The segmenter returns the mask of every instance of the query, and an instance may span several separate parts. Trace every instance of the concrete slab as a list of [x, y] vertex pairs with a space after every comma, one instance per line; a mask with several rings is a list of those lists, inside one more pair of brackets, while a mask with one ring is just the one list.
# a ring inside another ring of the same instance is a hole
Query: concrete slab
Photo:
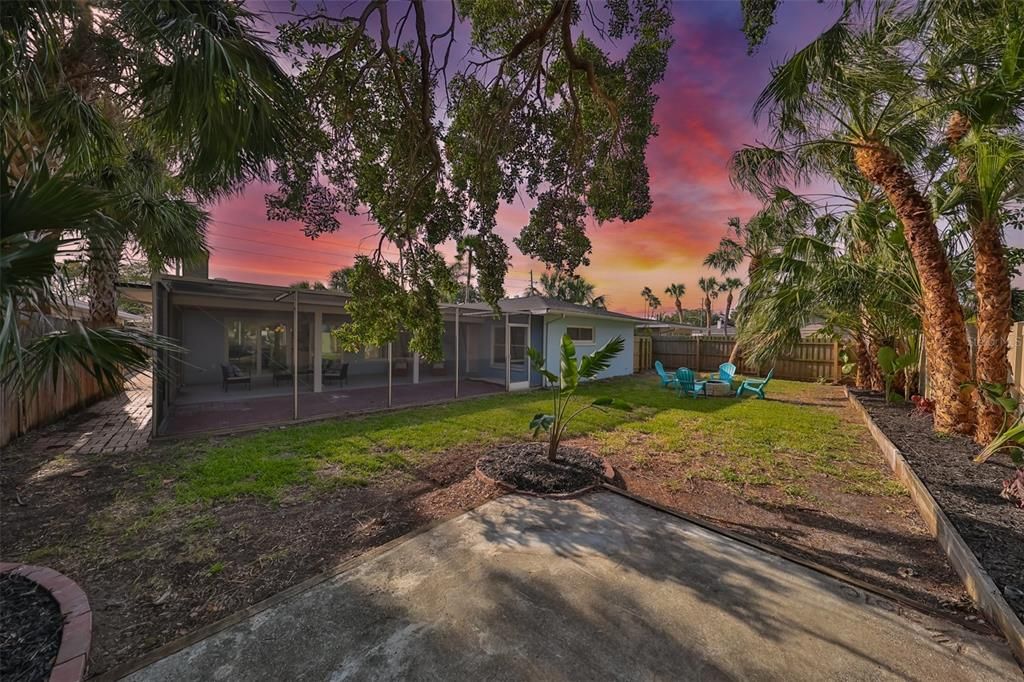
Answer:
[[133, 674], [134, 681], [228, 680], [695, 679], [704, 680], [1011, 680], [1022, 676], [1003, 642], [917, 612], [908, 612], [894, 603], [612, 493], [601, 492], [570, 502], [507, 496], [426, 532]]

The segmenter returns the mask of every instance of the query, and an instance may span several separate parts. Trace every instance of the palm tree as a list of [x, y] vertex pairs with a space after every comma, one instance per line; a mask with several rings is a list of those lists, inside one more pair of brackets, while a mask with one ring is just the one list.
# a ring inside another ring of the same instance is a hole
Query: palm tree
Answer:
[[542, 273], [540, 277], [540, 287], [542, 292], [546, 296], [581, 305], [586, 305], [597, 308], [604, 308], [606, 303], [605, 297], [596, 295], [596, 289], [595, 285], [579, 275], [570, 275], [553, 271], [549, 273]]
[[[85, 226], [111, 198], [76, 179], [53, 173], [37, 159], [27, 159], [16, 178], [8, 158], [7, 170], [0, 177], [0, 212], [4, 217], [4, 229], [0, 241], [0, 306], [3, 323], [0, 327], [0, 381], [17, 391], [31, 394], [47, 380], [56, 381], [60, 370], [80, 365], [95, 378], [101, 390], [110, 391], [122, 387], [126, 375], [149, 369], [151, 351], [180, 351], [178, 347], [165, 340], [137, 330], [113, 327], [91, 329], [70, 318], [66, 269], [58, 266], [58, 259], [74, 245], [60, 233], [69, 226]], [[54, 318], [63, 318], [63, 324], [54, 323]], [[92, 229], [103, 230], [106, 226], [101, 224]]]
[[838, 22], [779, 67], [755, 104], [755, 115], [769, 109], [776, 127], [777, 148], [751, 147], [735, 154], [732, 163], [733, 177], [750, 189], [763, 195], [784, 178], [804, 177], [835, 165], [837, 159], [851, 159], [861, 175], [882, 190], [901, 224], [922, 285], [922, 318], [931, 389], [935, 399], [935, 428], [940, 431], [973, 434], [975, 426], [972, 391], [967, 387], [971, 377], [965, 320], [931, 206], [916, 183], [912, 165], [922, 158], [928, 125], [927, 108], [937, 103], [921, 104], [921, 72], [927, 64], [916, 41], [922, 28], [921, 16], [891, 4], [879, 4], [866, 16], [854, 15], [856, 8], [849, 3]]
[[353, 271], [353, 267], [343, 267], [332, 271], [329, 273], [328, 282], [328, 288], [336, 290], [347, 291], [348, 289], [348, 280]]
[[704, 304], [706, 327], [709, 336], [711, 331], [712, 307], [712, 301], [718, 297], [720, 289], [720, 285], [717, 279], [713, 277], [701, 277], [698, 281], [698, 287], [704, 294]]
[[289, 81], [253, 28], [256, 17], [236, 3], [220, 0], [195, 4], [169, 3], [152, 6], [135, 3], [115, 4], [98, 14], [88, 3], [65, 3], [19, 8], [4, 27], [4, 41], [23, 48], [6, 51], [7, 67], [30, 72], [25, 87], [13, 91], [15, 116], [4, 116], [6, 134], [22, 143], [19, 161], [32, 154], [43, 153], [50, 163], [80, 175], [121, 200], [104, 219], [121, 222], [121, 231], [105, 231], [103, 240], [87, 232], [94, 325], [109, 324], [116, 309], [116, 294], [112, 285], [125, 242], [134, 241], [158, 268], [167, 256], [178, 258], [199, 255], [204, 245], [205, 216], [186, 199], [210, 198], [255, 176], [266, 177], [268, 159], [286, 149], [290, 126], [285, 112]]
[[[285, 114], [290, 82], [253, 28], [256, 18], [238, 3], [216, 0], [200, 3], [115, 3], [94, 14], [91, 3], [16, 3], [7, 8], [0, 29], [0, 68], [19, 77], [0, 79], [0, 95], [5, 103], [2, 120], [6, 156], [3, 174], [8, 202], [21, 192], [25, 199], [44, 204], [52, 199], [42, 192], [52, 171], [62, 182], [88, 188], [103, 198], [89, 216], [69, 205], [64, 215], [76, 214], [76, 221], [49, 220], [43, 227], [60, 244], [68, 234], [86, 239], [93, 333], [55, 332], [45, 349], [55, 355], [38, 361], [53, 366], [69, 362], [89, 364], [98, 338], [127, 343], [144, 341], [106, 329], [116, 322], [116, 274], [126, 243], [140, 248], [154, 269], [166, 262], [203, 252], [206, 215], [197, 205], [254, 177], [266, 177], [268, 160], [289, 148], [290, 118]], [[21, 294], [10, 318], [24, 314], [30, 298]], [[47, 214], [47, 207], [32, 205], [17, 215]], [[134, 367], [130, 363], [107, 368], [114, 374]], [[108, 358], [117, 350], [107, 344]], [[29, 176], [42, 173], [38, 184]]]
[[726, 335], [728, 335], [728, 325], [730, 324], [732, 307], [734, 298], [733, 293], [736, 290], [742, 288], [743, 284], [740, 279], [733, 277], [726, 277], [720, 286], [720, 290], [726, 293], [725, 322], [726, 328]]
[[652, 319], [658, 319], [657, 314], [657, 310], [662, 306], [662, 302], [660, 298], [652, 294], [649, 299], [651, 311], [651, 315]]
[[[963, 213], [973, 238], [977, 308], [976, 381], [1004, 385], [1009, 384], [1008, 339], [1011, 322], [1012, 284], [1002, 236], [1005, 208], [1024, 198], [1024, 167], [1021, 163], [1023, 145], [1019, 135], [1020, 113], [1024, 100], [1024, 64], [1015, 56], [1024, 40], [1024, 10], [1019, 3], [938, 3], [933, 9], [931, 53], [938, 66], [927, 83], [934, 98], [950, 103], [945, 139], [957, 162], [954, 181], [964, 189]], [[1004, 410], [990, 400], [979, 400], [976, 441], [985, 445], [998, 435], [1004, 420]]]
[[682, 317], [683, 313], [681, 299], [685, 295], [686, 289], [684, 284], [671, 283], [665, 290], [665, 294], [671, 296], [674, 300], [674, 304], [677, 312], [678, 322], [682, 325]]
[[650, 316], [652, 305], [652, 299], [654, 296], [652, 289], [646, 286], [641, 290], [641, 296], [645, 302], [645, 318], [649, 318]]
[[[763, 208], [743, 224], [739, 217], [728, 218], [726, 235], [721, 239], [717, 248], [704, 258], [704, 266], [715, 268], [725, 275], [738, 270], [743, 261], [747, 261], [747, 280], [753, 281], [765, 259], [777, 252], [781, 243], [798, 231], [810, 214], [810, 205], [789, 191], [777, 190]], [[729, 362], [735, 363], [741, 349], [741, 344], [738, 338], [731, 349]], [[744, 304], [741, 297], [739, 309]], [[737, 327], [741, 321], [737, 318]]]

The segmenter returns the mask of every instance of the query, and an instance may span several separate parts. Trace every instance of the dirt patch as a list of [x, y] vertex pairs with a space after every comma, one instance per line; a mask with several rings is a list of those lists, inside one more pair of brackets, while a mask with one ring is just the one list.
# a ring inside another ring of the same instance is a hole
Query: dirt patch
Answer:
[[982, 449], [967, 438], [934, 433], [931, 415], [914, 413], [912, 404], [887, 404], [880, 395], [857, 393], [858, 398], [878, 426], [902, 453], [994, 581], [1006, 600], [1018, 615], [1024, 620], [1024, 510], [1000, 496], [1003, 481], [1013, 478], [1017, 470], [1007, 455], [998, 455], [981, 464], [971, 461]]
[[481, 482], [473, 472], [478, 451], [451, 451], [430, 464], [411, 468], [361, 487], [323, 486], [299, 489], [278, 504], [252, 499], [217, 505], [172, 505], [174, 481], [155, 481], [139, 472], [175, 454], [173, 449], [153, 449], [130, 455], [89, 459], [89, 475], [78, 477], [62, 474], [40, 479], [38, 461], [6, 450], [2, 479], [2, 553], [5, 558], [50, 566], [76, 581], [86, 592], [93, 610], [94, 625], [90, 675], [101, 673], [329, 569], [339, 563], [436, 520], [450, 517], [500, 495], [500, 491]]
[[[978, 625], [982, 621], [960, 581], [924, 525], [908, 495], [867, 494], [833, 476], [807, 469], [797, 491], [784, 486], [745, 484], [707, 478], [706, 472], [721, 470], [728, 461], [724, 454], [711, 453], [695, 458], [649, 449], [650, 440], [636, 433], [628, 444], [617, 452], [602, 452], [616, 469], [626, 490], [661, 504], [703, 518], [760, 541], [902, 595], [915, 602], [943, 612], [960, 621]], [[807, 385], [802, 391], [794, 389], [773, 399], [825, 410], [844, 421], [844, 430], [855, 438], [858, 452], [878, 455], [861, 457], [859, 464], [889, 479], [892, 475], [858, 414], [848, 405], [840, 387]], [[600, 444], [591, 438], [572, 443], [597, 450]]]
[[604, 467], [601, 459], [582, 449], [566, 446], [560, 447], [555, 460], [549, 460], [547, 456], [547, 445], [542, 443], [520, 443], [495, 448], [479, 459], [477, 466], [483, 474], [516, 490], [544, 494], [567, 494], [584, 490], [602, 482]]
[[62, 618], [59, 606], [47, 590], [28, 578], [7, 573], [0, 576], [0, 679], [28, 682], [44, 681], [48, 679], [59, 649], [62, 629]]

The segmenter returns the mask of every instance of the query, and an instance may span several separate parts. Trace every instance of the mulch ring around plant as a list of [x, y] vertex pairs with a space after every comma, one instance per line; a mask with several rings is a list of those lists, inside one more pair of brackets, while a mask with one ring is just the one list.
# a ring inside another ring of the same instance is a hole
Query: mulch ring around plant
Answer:
[[877, 425], [902, 453], [961, 535], [1019, 617], [1024, 618], [1024, 510], [1013, 501], [1000, 497], [1004, 482], [1016, 476], [1016, 468], [1006, 455], [998, 454], [983, 464], [972, 460], [982, 449], [965, 437], [934, 433], [932, 415], [915, 413], [909, 403], [886, 403], [880, 395], [862, 392], [854, 392]]
[[0, 576], [0, 679], [30, 682], [48, 679], [60, 645], [62, 628], [62, 615], [58, 604], [47, 590], [33, 581], [23, 576], [6, 573]]
[[477, 463], [477, 470], [484, 478], [517, 491], [545, 495], [570, 495], [581, 492], [609, 480], [610, 469], [602, 459], [582, 449], [568, 446], [560, 446], [555, 461], [547, 459], [547, 443], [521, 443], [495, 448], [479, 459]]

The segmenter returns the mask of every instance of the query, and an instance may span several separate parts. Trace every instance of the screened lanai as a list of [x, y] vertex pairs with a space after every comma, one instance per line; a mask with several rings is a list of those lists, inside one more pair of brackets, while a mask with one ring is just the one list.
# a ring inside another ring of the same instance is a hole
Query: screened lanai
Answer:
[[339, 291], [303, 290], [221, 280], [165, 276], [153, 282], [152, 297], [155, 332], [175, 339], [184, 349], [182, 353], [158, 352], [158, 375], [154, 385], [154, 423], [159, 435], [220, 431], [448, 400], [526, 388], [540, 383], [529, 367], [526, 348], [541, 345], [544, 318], [512, 310], [498, 315], [486, 305], [444, 305], [443, 358], [430, 363], [409, 349], [409, 334], [402, 333], [384, 347], [362, 347], [355, 351], [343, 349], [333, 332], [349, 319], [343, 308], [348, 297]]

